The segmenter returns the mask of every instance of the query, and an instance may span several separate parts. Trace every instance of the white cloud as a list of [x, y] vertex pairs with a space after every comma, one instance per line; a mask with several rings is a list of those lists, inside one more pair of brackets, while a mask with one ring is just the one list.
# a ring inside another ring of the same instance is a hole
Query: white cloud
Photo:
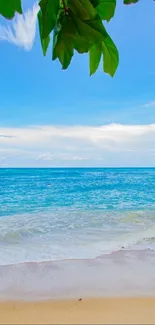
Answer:
[[103, 126], [37, 126], [22, 128], [0, 128], [0, 159], [4, 157], [3, 162], [6, 166], [91, 166], [155, 166], [155, 124], [145, 125], [132, 125], [110, 124]]
[[53, 160], [58, 159], [64, 161], [80, 161], [87, 160], [87, 158], [76, 156], [71, 155], [73, 154], [68, 155], [70, 154], [65, 154], [57, 153], [56, 155], [52, 154], [49, 152], [42, 154], [38, 156], [38, 160], [45, 161], [55, 161]]
[[34, 42], [36, 31], [36, 22], [38, 9], [38, 5], [35, 4], [32, 9], [28, 9], [26, 13], [22, 15], [17, 14], [16, 18], [12, 21], [12, 26], [4, 26], [0, 25], [0, 40], [7, 41], [20, 47], [23, 47], [26, 51], [31, 50], [32, 47]]

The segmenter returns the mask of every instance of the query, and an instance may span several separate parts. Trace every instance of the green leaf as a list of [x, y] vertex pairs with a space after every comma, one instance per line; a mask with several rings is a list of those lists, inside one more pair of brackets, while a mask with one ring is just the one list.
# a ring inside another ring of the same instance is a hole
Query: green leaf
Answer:
[[50, 41], [50, 36], [48, 35], [47, 37], [43, 39], [42, 34], [42, 14], [40, 10], [38, 13], [38, 19], [39, 27], [40, 37], [43, 53], [45, 57]]
[[116, 0], [101, 0], [99, 4], [96, 8], [97, 12], [103, 21], [104, 20], [110, 21], [110, 19], [114, 16], [116, 5]]
[[41, 0], [39, 3], [41, 9], [42, 15], [42, 38], [48, 38], [46, 37], [50, 34], [54, 27], [57, 21], [57, 17], [59, 9], [59, 0]]
[[99, 5], [100, 1], [101, 0], [90, 0], [90, 1], [94, 8], [95, 8]]
[[74, 43], [74, 47], [77, 52], [81, 54], [86, 53], [89, 51], [92, 46], [92, 43], [88, 41], [88, 40], [83, 37], [80, 37], [78, 34], [77, 37], [75, 39]]
[[59, 49], [60, 44], [62, 45], [62, 41], [61, 38], [62, 38], [64, 34], [66, 39], [66, 44], [62, 47], [70, 47], [70, 43], [72, 46], [74, 52], [74, 48], [78, 53], [87, 53], [90, 49], [92, 45], [93, 44], [83, 37], [80, 36], [77, 31], [74, 23], [72, 17], [67, 16], [67, 18], [66, 19], [66, 15], [63, 19], [61, 18], [58, 23], [58, 25], [56, 25], [54, 29], [53, 40], [53, 52], [52, 59], [54, 60], [59, 56], [57, 52]]
[[96, 44], [92, 46], [89, 52], [89, 63], [90, 71], [90, 75], [94, 74], [98, 68], [101, 58], [102, 50], [102, 43], [98, 43], [100, 44]]
[[83, 20], [78, 19], [74, 16], [73, 15], [73, 20], [75, 24], [77, 30], [80, 36], [85, 38], [87, 41], [93, 45], [94, 44], [100, 43], [105, 38], [107, 34], [105, 29], [100, 18], [99, 20], [97, 16], [95, 19], [94, 19], [86, 21], [81, 21]]
[[104, 59], [104, 65], [103, 67], [104, 71], [112, 76], [114, 76], [115, 73], [118, 66], [119, 60], [119, 56], [118, 51], [114, 43], [108, 34], [107, 35], [107, 36], [103, 42], [102, 43], [102, 48]]
[[129, 4], [133, 4], [138, 2], [140, 0], [124, 0], [124, 4], [128, 5]]
[[77, 33], [73, 22], [70, 16], [67, 15], [66, 14], [61, 22], [61, 28], [57, 31], [54, 32], [53, 51], [53, 59], [54, 61], [57, 57], [58, 58], [61, 64], [63, 69], [67, 69], [71, 61], [74, 51], [74, 41]]
[[84, 20], [89, 20], [93, 18], [97, 15], [97, 13], [95, 9], [89, 0], [68, 0], [68, 7], [72, 10], [73, 14], [79, 18], [79, 19]]
[[21, 0], [0, 0], [0, 14], [4, 16], [5, 18], [12, 19], [17, 11], [18, 13], [22, 14]]

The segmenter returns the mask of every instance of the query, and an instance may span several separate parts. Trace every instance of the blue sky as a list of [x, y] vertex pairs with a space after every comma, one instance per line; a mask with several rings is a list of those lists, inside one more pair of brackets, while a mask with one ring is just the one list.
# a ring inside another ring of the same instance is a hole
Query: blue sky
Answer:
[[[62, 71], [59, 62], [51, 62], [51, 48], [49, 48], [47, 58], [43, 57], [40, 46], [38, 28], [33, 42], [33, 35], [23, 34], [22, 25], [16, 25], [17, 36], [12, 43], [18, 43], [20, 37], [20, 45], [12, 44], [4, 39], [4, 27], [12, 26], [13, 22], [5, 21], [1, 16], [0, 23], [0, 41], [1, 49], [0, 53], [1, 69], [0, 114], [0, 166], [80, 166], [91, 165], [96, 166], [101, 165], [105, 166], [114, 165], [155, 165], [155, 147], [153, 139], [154, 135], [151, 124], [155, 124], [155, 40], [154, 36], [155, 24], [155, 1], [140, 0], [138, 4], [129, 6], [124, 6], [121, 0], [117, 0], [117, 8], [115, 18], [105, 26], [118, 47], [120, 55], [120, 62], [118, 70], [114, 78], [109, 77], [102, 72], [102, 65], [94, 76], [89, 77], [88, 60], [88, 55], [75, 55], [68, 70]], [[91, 141], [91, 146], [88, 157], [84, 156], [84, 149], [79, 141], [81, 126], [83, 127], [83, 138], [88, 128], [91, 136], [95, 127], [99, 133], [103, 128], [104, 145], [98, 150], [98, 142], [95, 148], [96, 134]], [[40, 148], [36, 143], [32, 138], [33, 146], [33, 151], [30, 144], [24, 142], [18, 141], [23, 131], [27, 132], [27, 139], [29, 138], [30, 130], [37, 128], [51, 128], [50, 135], [51, 142], [47, 139], [40, 138]], [[137, 147], [129, 146], [130, 156], [124, 160], [124, 149], [132, 139], [134, 145], [137, 140], [137, 135], [132, 131], [141, 126], [143, 131], [143, 125], [147, 126], [139, 141]], [[127, 128], [130, 124], [130, 134], [126, 136], [126, 144], [122, 145], [117, 134], [117, 125], [123, 125], [122, 137], [129, 132]], [[34, 2], [30, 0], [23, 0], [24, 13], [32, 9]], [[34, 44], [31, 49], [25, 49], [25, 36]], [[105, 136], [106, 127], [112, 125], [112, 132], [116, 131]], [[105, 138], [114, 137], [113, 142], [110, 146], [105, 142]], [[63, 133], [70, 131], [69, 136], [64, 145]], [[52, 144], [56, 137], [59, 138], [57, 150]], [[93, 150], [100, 157], [98, 161], [94, 159], [94, 154], [90, 155]], [[138, 156], [135, 160], [132, 150], [138, 150]], [[74, 150], [67, 147], [68, 141], [72, 142]], [[119, 142], [119, 152], [116, 153], [116, 142]], [[78, 128], [75, 142], [74, 128]], [[12, 140], [12, 133], [17, 140], [15, 144]], [[150, 150], [146, 158], [146, 152], [149, 146]], [[35, 28], [33, 23], [32, 34], [34, 33]], [[52, 135], [54, 129], [57, 134]], [[143, 147], [143, 154], [139, 152]], [[57, 132], [61, 130], [61, 136]], [[36, 159], [32, 152], [36, 153]], [[44, 159], [38, 159], [43, 155]]]

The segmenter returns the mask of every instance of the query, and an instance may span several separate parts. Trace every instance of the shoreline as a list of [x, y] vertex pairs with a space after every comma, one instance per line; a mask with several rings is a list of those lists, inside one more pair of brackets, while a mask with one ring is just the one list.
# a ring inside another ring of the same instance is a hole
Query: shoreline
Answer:
[[58, 301], [53, 300], [34, 302], [8, 301], [0, 301], [0, 324], [155, 324], [155, 297], [145, 297], [103, 298], [92, 298], [82, 299], [83, 300], [76, 299], [56, 300]]
[[79, 260], [67, 260], [50, 262], [32, 263], [33, 262], [27, 263], [4, 266], [0, 266], [0, 299], [4, 301], [5, 300], [24, 301], [22, 300], [33, 301], [39, 300], [41, 301], [46, 300], [77, 299], [82, 296], [83, 298], [96, 297], [151, 297], [155, 297], [155, 252], [150, 250], [136, 251], [122, 250], [109, 255], [105, 255], [95, 259]]

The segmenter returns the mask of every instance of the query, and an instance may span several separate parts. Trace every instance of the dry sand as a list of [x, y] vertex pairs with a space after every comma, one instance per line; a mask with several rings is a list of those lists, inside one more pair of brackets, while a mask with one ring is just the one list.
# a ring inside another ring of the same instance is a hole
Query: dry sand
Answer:
[[0, 302], [0, 324], [155, 324], [155, 298], [95, 298], [90, 299], [74, 300], [54, 301], [32, 302]]

